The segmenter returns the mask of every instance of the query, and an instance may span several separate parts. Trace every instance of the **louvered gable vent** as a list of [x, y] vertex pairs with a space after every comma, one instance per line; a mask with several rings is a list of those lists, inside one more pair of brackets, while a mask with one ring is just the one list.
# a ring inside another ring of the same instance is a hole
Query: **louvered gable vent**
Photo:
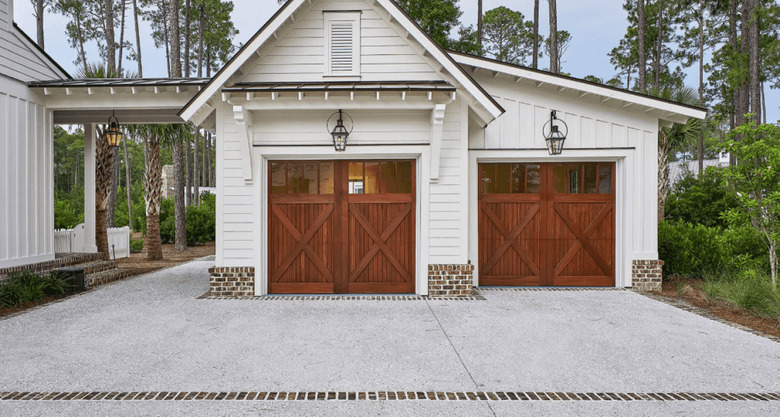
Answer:
[[324, 16], [325, 20], [326, 55], [327, 66], [325, 75], [330, 76], [355, 76], [360, 75], [360, 14], [352, 12], [347, 13], [341, 12], [326, 12]]

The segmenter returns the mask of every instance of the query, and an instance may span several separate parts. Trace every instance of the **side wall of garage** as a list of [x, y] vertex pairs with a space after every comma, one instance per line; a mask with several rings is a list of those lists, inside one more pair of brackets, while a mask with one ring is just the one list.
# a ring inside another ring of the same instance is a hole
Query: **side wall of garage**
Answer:
[[[506, 109], [506, 113], [483, 130], [473, 126], [469, 127], [470, 171], [472, 178], [470, 191], [471, 233], [470, 258], [478, 259], [476, 242], [478, 235], [475, 217], [476, 195], [475, 171], [477, 162], [494, 161], [508, 162], [517, 161], [531, 162], [613, 161], [617, 164], [616, 225], [616, 286], [632, 286], [632, 264], [638, 260], [657, 260], [657, 144], [658, 124], [657, 117], [648, 115], [641, 109], [634, 110], [629, 106], [611, 107], [608, 102], [555, 87], [528, 82], [515, 82], [514, 78], [500, 76], [496, 77], [486, 71], [477, 71], [473, 76]], [[569, 132], [562, 155], [548, 156], [542, 131], [544, 125], [550, 118], [550, 110], [556, 110], [558, 117], [566, 122]]]

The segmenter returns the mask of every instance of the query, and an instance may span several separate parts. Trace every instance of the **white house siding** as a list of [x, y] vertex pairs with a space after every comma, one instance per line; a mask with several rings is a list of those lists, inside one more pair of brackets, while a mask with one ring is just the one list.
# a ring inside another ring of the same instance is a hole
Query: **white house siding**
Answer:
[[63, 75], [37, 49], [14, 27], [10, 24], [6, 25], [0, 22], [0, 74], [25, 82], [46, 80], [61, 79]]
[[[326, 70], [325, 64], [324, 29], [323, 11], [340, 10], [361, 11], [361, 81], [426, 80], [442, 80], [441, 75], [431, 67], [421, 48], [412, 45], [403, 37], [405, 32], [397, 23], [389, 23], [373, 7], [363, 0], [341, 1], [329, 0], [316, 2], [296, 15], [295, 23], [277, 34], [277, 40], [264, 47], [260, 57], [255, 58], [253, 68], [248, 67], [247, 75], [240, 81], [249, 82], [293, 82], [322, 81]], [[336, 82], [339, 77], [328, 77]]]
[[[258, 266], [265, 244], [255, 244], [253, 234], [258, 231], [263, 221], [254, 201], [266, 204], [265, 189], [246, 184], [242, 169], [242, 135], [228, 106], [218, 106], [218, 126], [217, 157], [220, 162], [217, 179], [217, 188], [223, 191], [217, 198], [217, 266]], [[429, 264], [467, 263], [467, 238], [464, 227], [467, 222], [467, 152], [463, 120], [465, 103], [456, 100], [447, 106], [443, 127], [440, 172], [439, 179], [429, 185], [428, 206], [420, 209], [427, 210], [428, 226], [428, 242], [420, 242], [428, 248]], [[349, 139], [350, 146], [361, 149], [361, 154], [381, 158], [387, 146], [372, 147], [363, 145], [425, 146], [427, 150], [431, 134], [431, 110], [348, 111], [355, 121], [355, 129]], [[289, 155], [297, 155], [300, 145], [326, 147], [322, 159], [349, 159], [349, 156], [333, 153], [331, 139], [325, 130], [324, 122], [332, 112], [317, 110], [293, 111], [252, 111], [254, 145], [264, 147], [282, 147], [290, 145]], [[421, 161], [419, 172], [420, 181], [430, 181], [429, 162]], [[260, 168], [261, 160], [256, 157], [253, 161], [253, 170], [263, 176], [268, 175]], [[260, 182], [261, 178], [254, 178], [253, 182]]]
[[240, 137], [238, 127], [229, 108], [224, 103], [217, 108], [217, 187], [220, 191], [217, 195], [216, 265], [221, 266], [254, 266], [259, 252], [252, 235], [259, 227], [259, 212], [253, 204], [254, 187], [246, 182], [243, 175]]
[[[485, 71], [477, 71], [474, 77], [507, 111], [483, 131], [473, 126], [469, 127], [469, 148], [476, 159], [488, 155], [495, 160], [497, 155], [506, 155], [512, 158], [525, 158], [529, 155], [537, 155], [540, 162], [553, 162], [557, 160], [613, 160], [617, 162], [617, 237], [617, 284], [631, 286], [631, 260], [658, 259], [657, 250], [657, 142], [658, 122], [656, 117], [646, 115], [644, 111], [620, 106], [615, 108], [573, 93], [559, 92], [551, 86], [537, 87], [535, 83], [515, 82], [514, 78], [493, 75]], [[566, 122], [570, 130], [561, 157], [549, 157], [546, 152], [534, 152], [533, 149], [545, 150], [542, 126], [550, 119], [550, 110], [556, 110], [558, 117]], [[471, 246], [471, 259], [477, 259], [475, 245]], [[476, 190], [470, 198], [476, 199]], [[475, 223], [476, 215], [470, 220]], [[477, 229], [472, 225], [472, 233]]]
[[0, 0], [0, 30], [7, 28], [11, 24], [13, 13], [11, 9], [11, 0]]
[[0, 203], [0, 268], [9, 267], [54, 259], [53, 240], [53, 197], [52, 168], [53, 164], [52, 145], [52, 123], [51, 112], [46, 110], [24, 84], [0, 75], [0, 190], [4, 191]]

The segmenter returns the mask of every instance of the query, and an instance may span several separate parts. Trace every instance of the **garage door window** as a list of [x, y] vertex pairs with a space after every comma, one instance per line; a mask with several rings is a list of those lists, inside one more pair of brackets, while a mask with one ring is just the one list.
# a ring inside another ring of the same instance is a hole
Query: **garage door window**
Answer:
[[514, 164], [498, 163], [496, 164], [480, 164], [482, 194], [538, 194], [540, 191], [540, 164]]
[[412, 166], [411, 161], [368, 161], [366, 162], [350, 162], [348, 170], [349, 180], [349, 194], [407, 194], [412, 192]]
[[568, 164], [557, 164], [553, 166], [554, 184], [555, 192], [561, 194], [611, 194], [612, 180], [612, 163], [570, 163]]
[[334, 162], [315, 162], [295, 161], [293, 162], [271, 162], [271, 194], [334, 194]]

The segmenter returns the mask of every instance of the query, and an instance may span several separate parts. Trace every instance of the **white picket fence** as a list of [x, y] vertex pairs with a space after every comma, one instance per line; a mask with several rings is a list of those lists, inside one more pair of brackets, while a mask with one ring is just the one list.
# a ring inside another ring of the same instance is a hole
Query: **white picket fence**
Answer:
[[[59, 229], [54, 231], [54, 245], [55, 253], [79, 253], [84, 252], [84, 224], [80, 224], [72, 229]], [[130, 228], [127, 226], [120, 228], [109, 228], [108, 233], [109, 253], [111, 259], [122, 258], [126, 258], [130, 256]]]

